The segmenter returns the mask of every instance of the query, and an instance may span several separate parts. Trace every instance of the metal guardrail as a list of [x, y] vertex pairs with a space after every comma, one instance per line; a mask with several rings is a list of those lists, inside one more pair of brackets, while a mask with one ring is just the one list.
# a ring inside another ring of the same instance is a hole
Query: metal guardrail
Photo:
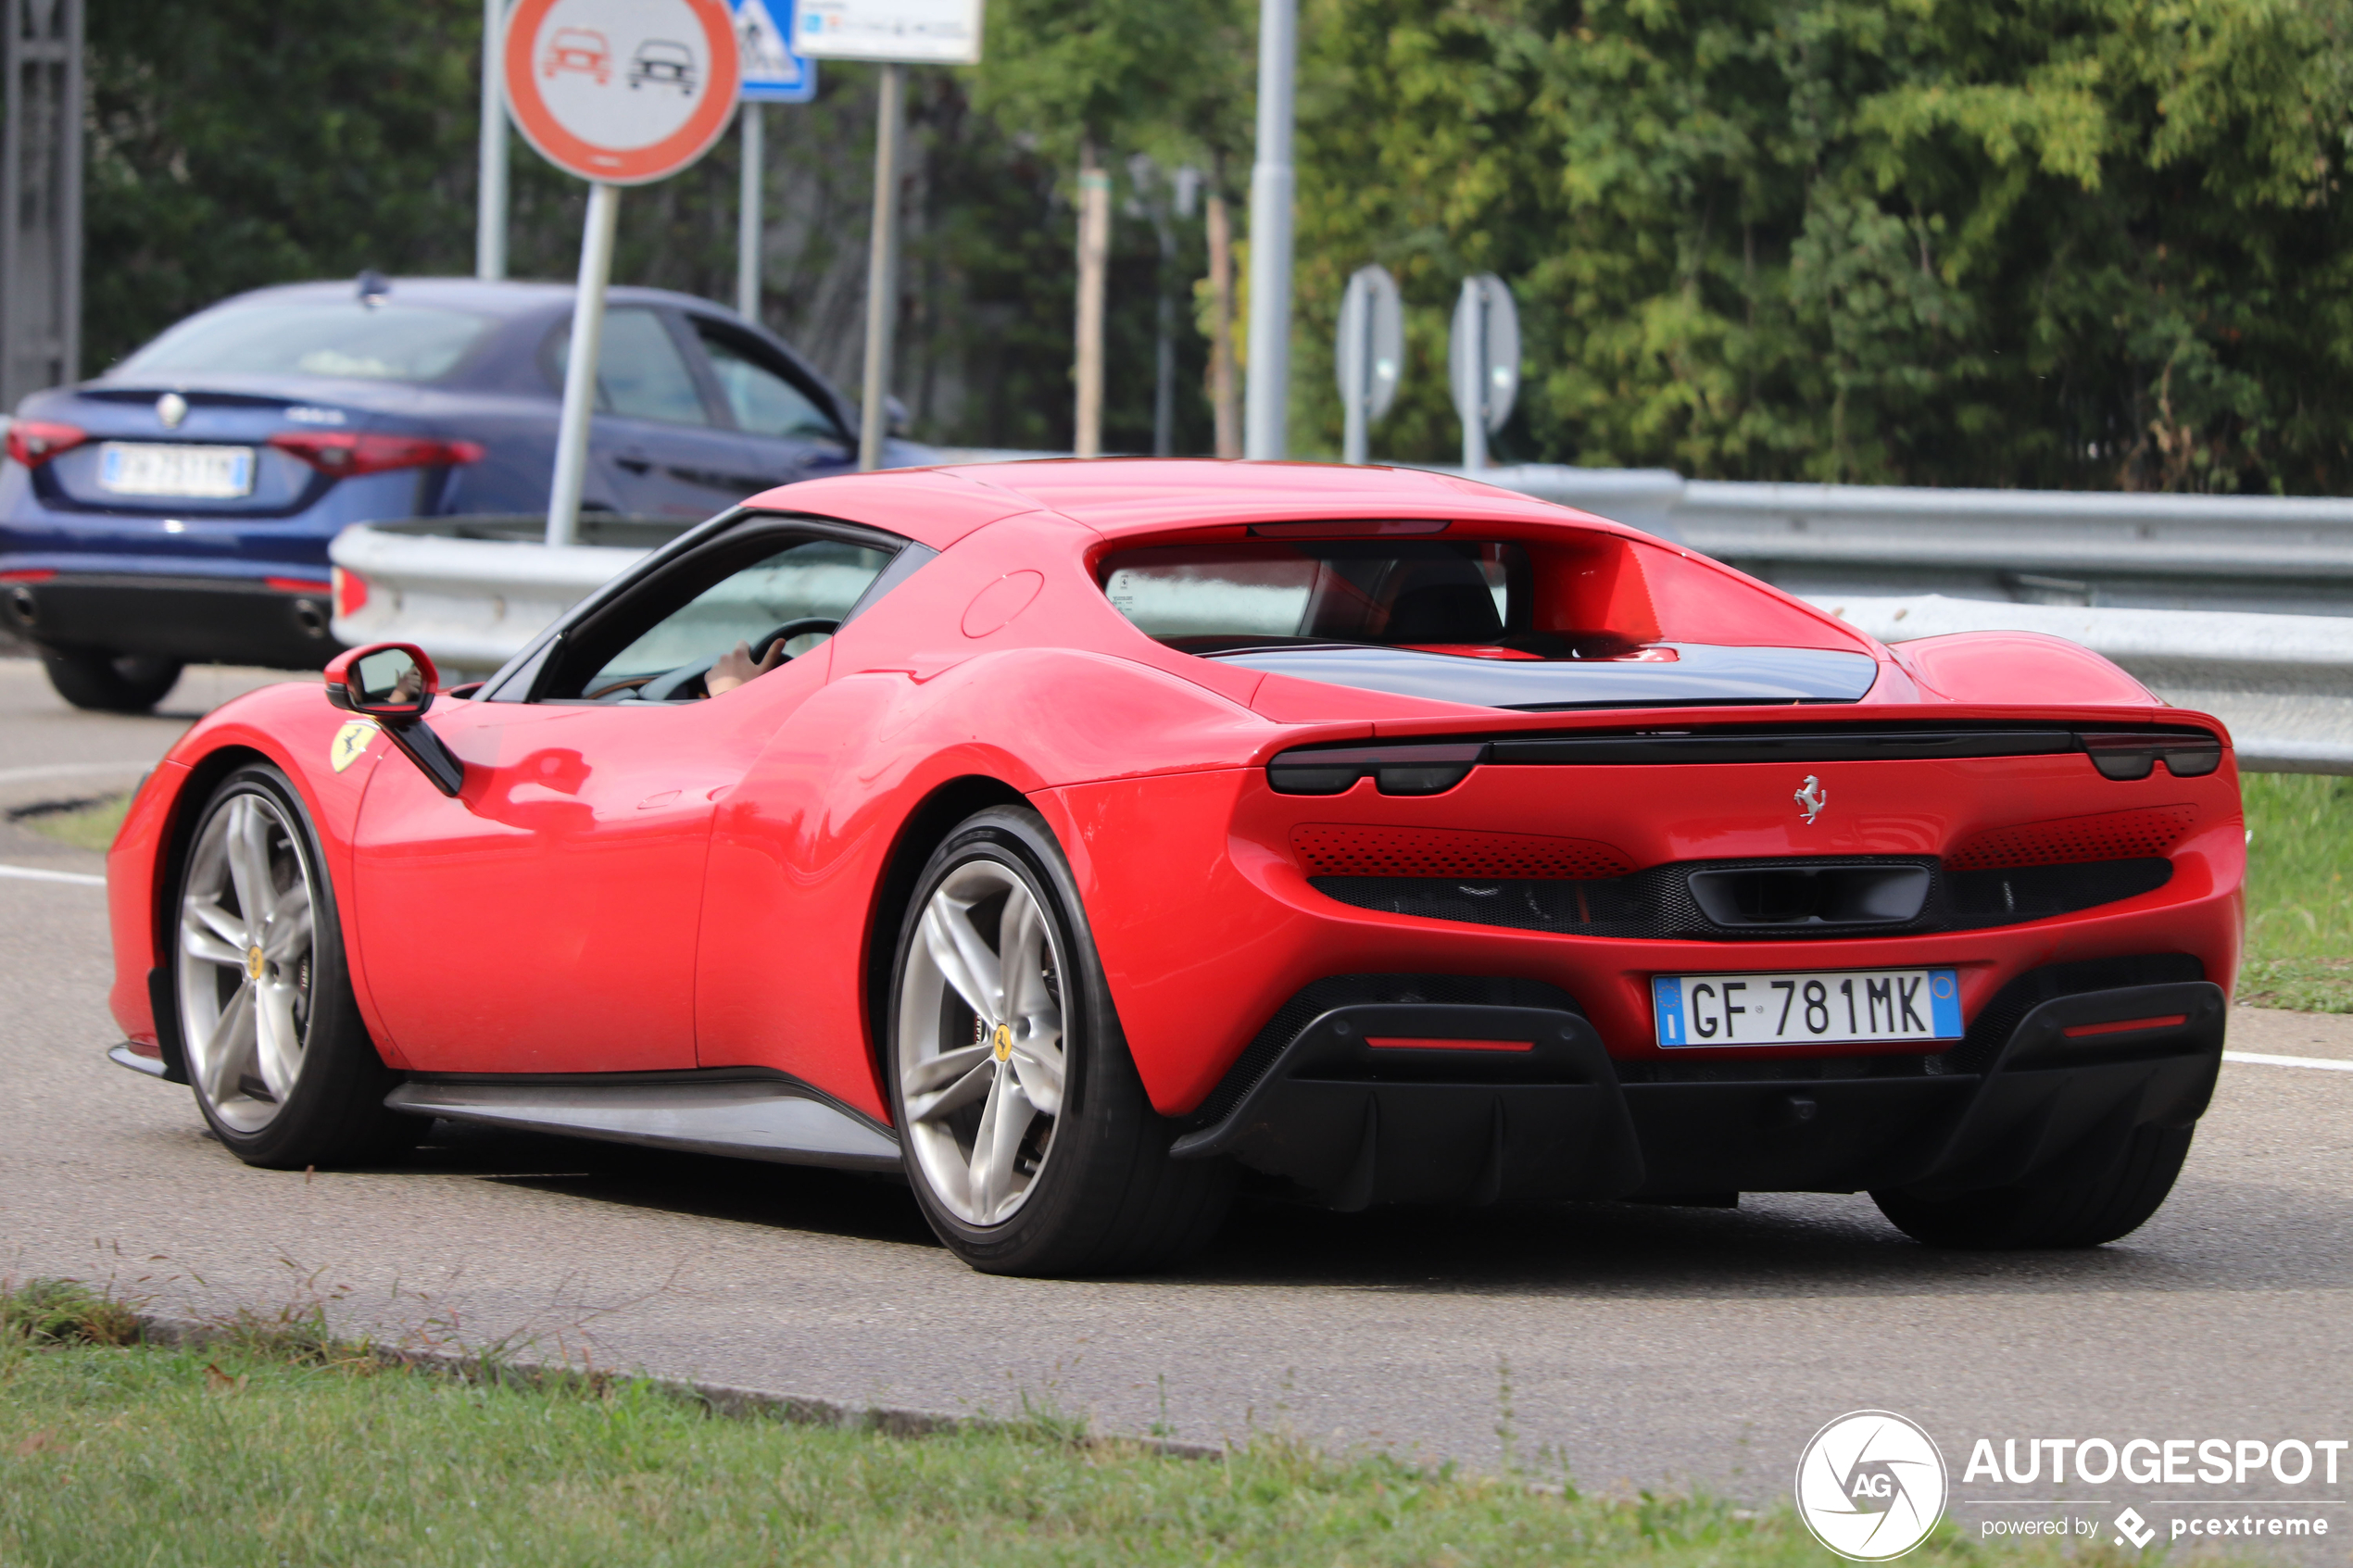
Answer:
[[[2168, 701], [2219, 716], [2231, 725], [2242, 766], [2250, 770], [2353, 773], [2353, 600], [2344, 616], [2035, 604], [1991, 598], [1859, 592], [1835, 586], [1804, 595], [1884, 642], [1967, 631], [2023, 630], [2067, 637], [2112, 659]], [[673, 520], [585, 519], [583, 545], [556, 548], [535, 543], [540, 519], [446, 519], [366, 525], [346, 530], [330, 548], [335, 565], [366, 580], [367, 601], [332, 629], [346, 644], [383, 640], [414, 641], [454, 672], [486, 672], [504, 663], [556, 616], [687, 525]], [[1700, 514], [1689, 506], [1692, 486], [1663, 470], [1497, 470], [1521, 482], [1512, 486], [1664, 533]], [[2345, 503], [2348, 550], [2353, 550], [2353, 503]], [[2173, 497], [2089, 497], [2142, 503]]]
[[[582, 544], [561, 547], [544, 545], [544, 517], [466, 517], [363, 524], [346, 529], [329, 545], [333, 566], [365, 582], [365, 600], [331, 621], [333, 634], [347, 646], [380, 641], [412, 642], [452, 673], [485, 674], [497, 669], [563, 612], [633, 563], [695, 523], [677, 520], [628, 519], [589, 514], [581, 519]], [[341, 592], [339, 605], [359, 596]]]
[[[2093, 607], [2353, 616], [2353, 499], [1732, 483], [1690, 480], [1668, 470], [1619, 470], [1533, 464], [1480, 469], [1428, 467], [1603, 515], [1683, 544], [1796, 594], [1936, 595], [2003, 602]], [[940, 452], [943, 461], [981, 462], [1067, 456], [1042, 452], [953, 449]]]
[[1959, 632], [2009, 630], [2041, 633], [2070, 639], [2113, 660], [2171, 704], [2216, 715], [2230, 727], [2240, 767], [2246, 771], [2353, 773], [2353, 619], [2320, 616], [2179, 611], [2007, 604], [1931, 596], [1903, 597], [1816, 595], [1809, 599], [1881, 641], [1892, 644]]
[[2007, 602], [2108, 608], [2353, 616], [2353, 499], [1880, 487], [1688, 481], [1667, 470], [1590, 470], [1543, 464], [1483, 470], [1481, 481], [1597, 513], [1669, 537], [1796, 594], [1938, 595]]

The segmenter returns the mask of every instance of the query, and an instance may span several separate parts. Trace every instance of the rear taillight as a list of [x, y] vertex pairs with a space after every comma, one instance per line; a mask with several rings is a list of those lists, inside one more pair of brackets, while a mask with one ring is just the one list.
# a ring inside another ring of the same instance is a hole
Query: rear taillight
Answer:
[[341, 477], [412, 468], [464, 465], [482, 460], [486, 449], [472, 442], [421, 437], [331, 432], [291, 432], [270, 436], [268, 445], [329, 474]]
[[2124, 733], [2080, 733], [2077, 737], [2099, 771], [2107, 778], [2122, 782], [2148, 778], [2160, 759], [2173, 776], [2185, 778], [2208, 775], [2219, 768], [2222, 746], [2219, 737], [2206, 732]]
[[87, 433], [80, 428], [58, 422], [19, 420], [10, 424], [6, 437], [7, 457], [29, 468], [36, 467], [88, 440]]
[[1368, 773], [1374, 776], [1379, 792], [1390, 795], [1429, 795], [1441, 793], [1460, 783], [1487, 752], [1483, 742], [1293, 749], [1274, 757], [1267, 764], [1268, 782], [1277, 792], [1296, 795], [1335, 795], [1344, 793]]
[[369, 597], [369, 584], [365, 578], [337, 566], [331, 568], [332, 599], [334, 617], [348, 618], [356, 614], [367, 604]]

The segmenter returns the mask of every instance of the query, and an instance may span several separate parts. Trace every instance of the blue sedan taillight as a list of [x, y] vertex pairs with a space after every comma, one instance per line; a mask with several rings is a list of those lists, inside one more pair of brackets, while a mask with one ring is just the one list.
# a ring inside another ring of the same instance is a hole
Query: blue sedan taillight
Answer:
[[487, 453], [480, 444], [461, 440], [333, 432], [290, 432], [270, 436], [267, 444], [329, 475], [343, 477], [411, 468], [458, 466], [481, 461]]

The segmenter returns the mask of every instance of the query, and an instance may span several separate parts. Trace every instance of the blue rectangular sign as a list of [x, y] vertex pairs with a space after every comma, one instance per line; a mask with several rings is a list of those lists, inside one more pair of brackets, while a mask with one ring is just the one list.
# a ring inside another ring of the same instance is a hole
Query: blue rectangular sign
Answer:
[[796, 0], [730, 0], [737, 38], [742, 83], [739, 96], [743, 102], [804, 104], [814, 100], [817, 88], [816, 63], [791, 52], [789, 45], [794, 35]]

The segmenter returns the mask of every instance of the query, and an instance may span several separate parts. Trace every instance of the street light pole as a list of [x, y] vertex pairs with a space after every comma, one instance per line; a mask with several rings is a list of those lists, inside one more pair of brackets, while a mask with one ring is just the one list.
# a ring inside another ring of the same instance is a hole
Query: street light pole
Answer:
[[1244, 455], [1252, 459], [1287, 457], [1287, 412], [1292, 248], [1294, 84], [1298, 0], [1262, 0], [1256, 154], [1252, 184], [1249, 326]]
[[764, 163], [764, 113], [760, 102], [747, 100], [741, 104], [741, 173], [736, 295], [736, 313], [756, 324], [761, 319]]
[[485, 280], [504, 279], [507, 270], [508, 153], [503, 86], [503, 42], [506, 23], [505, 0], [484, 0], [484, 33], [480, 110], [476, 277]]
[[880, 467], [887, 428], [887, 395], [897, 304], [899, 175], [899, 144], [903, 116], [904, 66], [895, 62], [881, 65], [874, 210], [871, 240], [859, 469], [869, 472]]

